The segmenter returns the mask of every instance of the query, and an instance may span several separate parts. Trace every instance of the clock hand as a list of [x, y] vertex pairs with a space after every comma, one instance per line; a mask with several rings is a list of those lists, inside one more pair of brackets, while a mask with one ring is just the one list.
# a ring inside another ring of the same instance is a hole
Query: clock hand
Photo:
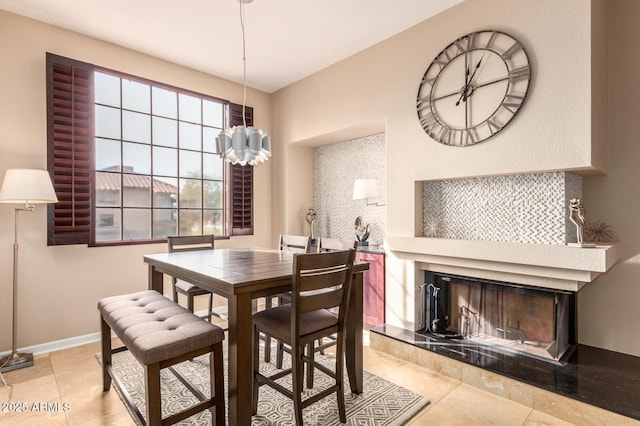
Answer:
[[[458, 102], [456, 102], [456, 107], [461, 101], [465, 100], [469, 97], [464, 95], [465, 91], [467, 91], [472, 82], [474, 78], [481, 74], [481, 70], [480, 67], [484, 68], [489, 61], [485, 61], [482, 57], [475, 67], [474, 73], [469, 80], [465, 86], [464, 91], [460, 91], [450, 92], [431, 99], [431, 103], [437, 101], [454, 96], [458, 95], [459, 97]], [[508, 80], [508, 76], [480, 84], [474, 87], [474, 91], [479, 88], [489, 85], [497, 83]], [[420, 103], [421, 103], [429, 99], [429, 95], [419, 99]]]
[[434, 101], [438, 101], [442, 99], [449, 98], [454, 96], [458, 96], [460, 93], [459, 89], [454, 92], [448, 93], [431, 99], [432, 103]]
[[[466, 66], [465, 79], [465, 84], [462, 91], [461, 90], [460, 96], [456, 103], [456, 106], [458, 106], [466, 91], [470, 80], [469, 79], [469, 75], [470, 71], [468, 65]], [[466, 59], [465, 57], [465, 61], [466, 63]]]
[[466, 103], [467, 95], [467, 91], [470, 86], [473, 79], [481, 65], [483, 59], [486, 52], [484, 52], [482, 56], [476, 65], [474, 70], [471, 76], [468, 81], [465, 85], [460, 96], [460, 97], [456, 103], [456, 106], [458, 106], [462, 100]]
[[504, 77], [493, 80], [480, 84], [475, 87], [475, 90], [479, 89], [479, 88], [494, 84], [509, 80], [509, 79], [508, 75], [507, 77]]

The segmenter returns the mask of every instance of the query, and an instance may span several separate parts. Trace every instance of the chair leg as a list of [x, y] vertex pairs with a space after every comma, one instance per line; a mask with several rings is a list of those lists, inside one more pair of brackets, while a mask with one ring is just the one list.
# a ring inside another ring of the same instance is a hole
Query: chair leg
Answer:
[[146, 390], [145, 388], [147, 423], [149, 425], [159, 425], [162, 421], [161, 403], [160, 384], [160, 367], [158, 363], [145, 366], [145, 382]]
[[307, 363], [307, 388], [309, 389], [313, 388], [314, 380], [314, 366], [313, 364], [315, 357], [314, 358], [315, 350], [314, 343], [308, 343], [306, 349], [308, 354], [307, 356], [311, 361]]
[[277, 347], [276, 352], [276, 368], [281, 369], [282, 369], [283, 361], [284, 344], [280, 341], [278, 341], [276, 347]]
[[335, 370], [336, 374], [337, 394], [337, 400], [340, 420], [342, 423], [346, 423], [346, 413], [344, 395], [344, 373], [343, 369], [344, 363], [344, 353], [343, 342], [344, 340], [341, 335], [338, 335], [338, 339], [337, 344], [335, 361], [336, 359], [336, 366]]
[[207, 317], [209, 322], [211, 322], [212, 318], [213, 302], [213, 294], [211, 293], [209, 293], [209, 297], [208, 312]]
[[210, 361], [211, 389], [215, 389], [215, 420], [214, 425], [225, 425], [225, 408], [224, 389], [223, 354], [222, 343], [216, 343], [210, 355]]
[[302, 357], [302, 350], [299, 345], [292, 345], [291, 351], [292, 363], [292, 380], [294, 404], [294, 409], [296, 421], [296, 425], [301, 426], [303, 425], [302, 416], [302, 397], [304, 373], [304, 363]]
[[[270, 362], [271, 356], [271, 337], [267, 335], [265, 335], [265, 340], [264, 361], [266, 362]], [[271, 296], [266, 296], [265, 299], [265, 309], [271, 309], [272, 307], [272, 303], [273, 297]]]
[[253, 375], [252, 398], [252, 414], [255, 415], [257, 414], [257, 410], [259, 389], [259, 383], [257, 379], [257, 374], [259, 373], [259, 369], [260, 359], [259, 354], [260, 334], [258, 330], [254, 327], [253, 332]]
[[101, 314], [101, 333], [102, 365], [103, 391], [109, 391], [111, 384], [111, 377], [107, 369], [111, 366], [112, 361], [111, 356], [111, 330], [107, 323], [106, 323]]
[[172, 278], [173, 300], [176, 303], [178, 303], [179, 299], [178, 298], [178, 294], [176, 286], [177, 282], [175, 278], [173, 280]]
[[192, 294], [188, 294], [187, 301], [187, 309], [193, 313], [194, 311], [194, 297]]

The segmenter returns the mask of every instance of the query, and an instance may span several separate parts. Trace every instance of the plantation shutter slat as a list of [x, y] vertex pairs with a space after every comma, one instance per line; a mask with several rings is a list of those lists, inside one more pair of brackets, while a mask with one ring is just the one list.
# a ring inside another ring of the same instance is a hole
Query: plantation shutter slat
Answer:
[[[248, 165], [244, 166], [236, 165], [230, 165], [231, 189], [231, 235], [249, 235], [253, 234], [253, 166]], [[233, 104], [229, 103], [229, 108], [230, 122], [231, 126], [243, 125], [242, 112], [242, 105]], [[253, 108], [249, 107], [245, 107], [246, 126], [253, 126]]]
[[47, 53], [47, 119], [48, 141], [48, 167], [59, 202], [48, 206], [48, 245], [89, 244], [90, 240], [92, 218], [91, 199], [93, 156], [93, 66], [88, 64]]

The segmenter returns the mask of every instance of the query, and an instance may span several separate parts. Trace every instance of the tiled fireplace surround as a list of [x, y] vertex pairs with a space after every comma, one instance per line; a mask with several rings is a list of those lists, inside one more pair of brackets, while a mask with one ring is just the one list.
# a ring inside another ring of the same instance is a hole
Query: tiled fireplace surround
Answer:
[[[618, 245], [614, 243], [602, 243], [592, 250], [566, 246], [566, 242], [575, 242], [575, 228], [568, 218], [568, 199], [581, 197], [582, 178], [570, 173], [552, 173], [430, 182], [423, 182], [423, 227], [416, 230], [416, 237], [386, 236], [386, 247], [395, 257], [414, 263], [417, 295], [424, 280], [424, 271], [429, 271], [523, 284], [530, 286], [578, 292], [581, 287], [609, 269], [620, 257]], [[479, 343], [445, 340], [425, 336], [420, 330], [425, 327], [424, 310], [421, 297], [415, 296], [416, 304], [414, 330], [385, 325], [372, 329], [371, 346], [462, 381], [576, 424], [630, 424], [640, 420], [640, 358], [580, 345], [559, 364], [536, 359]]]

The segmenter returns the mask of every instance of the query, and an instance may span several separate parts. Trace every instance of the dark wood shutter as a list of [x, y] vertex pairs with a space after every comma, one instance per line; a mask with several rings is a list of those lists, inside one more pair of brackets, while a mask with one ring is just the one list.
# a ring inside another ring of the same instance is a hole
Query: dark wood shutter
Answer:
[[47, 101], [48, 167], [59, 202], [48, 206], [48, 245], [89, 244], [90, 240], [92, 218], [91, 199], [94, 133], [93, 128], [94, 103], [93, 86], [93, 66], [88, 64], [47, 53]]
[[[244, 166], [236, 165], [230, 165], [231, 189], [231, 235], [253, 235], [253, 166], [248, 165]], [[242, 105], [233, 104], [229, 103], [230, 126], [243, 125], [242, 112]], [[246, 126], [253, 126], [253, 108], [249, 107], [245, 107]]]

